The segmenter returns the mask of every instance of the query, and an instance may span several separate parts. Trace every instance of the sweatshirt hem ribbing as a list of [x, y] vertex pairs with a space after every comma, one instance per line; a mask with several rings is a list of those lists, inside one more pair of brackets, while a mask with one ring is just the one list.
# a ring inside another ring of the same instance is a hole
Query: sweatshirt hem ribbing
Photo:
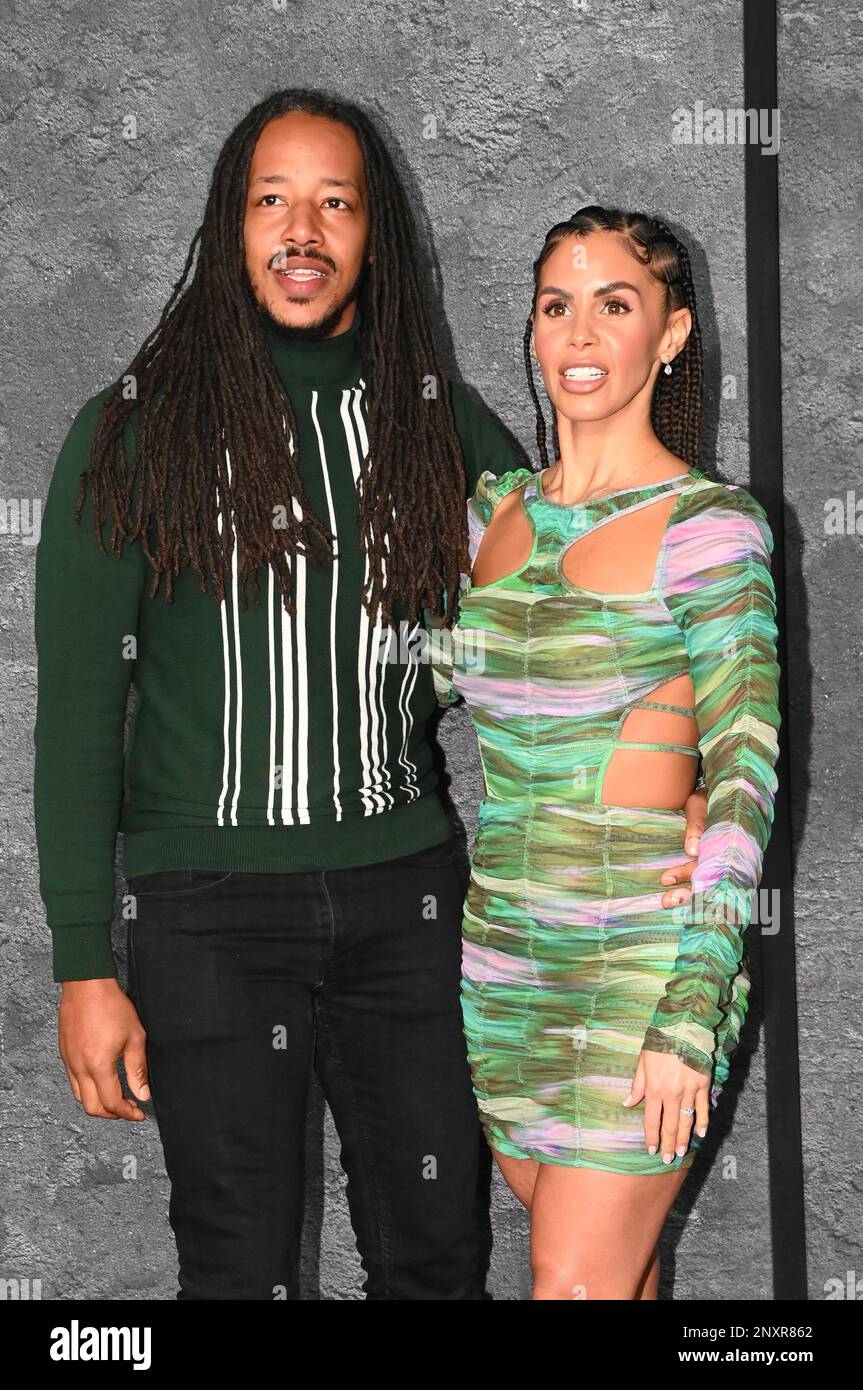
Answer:
[[338, 822], [331, 820], [296, 826], [242, 826], [174, 827], [157, 830], [125, 831], [123, 835], [123, 858], [127, 878], [182, 868], [220, 869], [224, 871], [262, 873], [316, 872], [375, 863], [421, 850], [446, 839], [454, 831], [439, 796], [433, 792], [406, 805], [364, 818]]

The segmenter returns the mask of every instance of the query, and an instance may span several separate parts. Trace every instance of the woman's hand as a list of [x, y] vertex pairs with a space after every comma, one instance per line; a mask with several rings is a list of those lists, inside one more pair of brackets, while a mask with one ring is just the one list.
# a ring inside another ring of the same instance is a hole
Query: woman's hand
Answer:
[[[643, 1050], [640, 1054], [630, 1094], [622, 1104], [632, 1107], [644, 1099], [644, 1131], [648, 1152], [655, 1153], [659, 1147], [664, 1161], [671, 1162], [676, 1154], [681, 1157], [687, 1150], [694, 1121], [700, 1138], [706, 1134], [708, 1125], [710, 1077], [690, 1067], [674, 1054]], [[693, 1108], [694, 1114], [681, 1113], [686, 1108]]]
[[686, 852], [696, 857], [687, 863], [666, 871], [661, 877], [662, 884], [679, 885], [663, 894], [661, 901], [663, 907], [676, 907], [688, 902], [692, 891], [689, 885], [697, 859], [699, 842], [707, 823], [707, 802], [708, 794], [706, 789], [700, 789], [692, 792], [686, 801], [683, 809], [686, 819], [684, 844]]

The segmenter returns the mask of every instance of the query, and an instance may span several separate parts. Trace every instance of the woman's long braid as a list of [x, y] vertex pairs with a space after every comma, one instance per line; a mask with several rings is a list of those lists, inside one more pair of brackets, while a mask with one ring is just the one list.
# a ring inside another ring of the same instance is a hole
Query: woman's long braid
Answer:
[[[124, 540], [139, 539], [152, 572], [151, 597], [165, 580], [165, 600], [172, 600], [175, 577], [188, 565], [205, 591], [208, 577], [218, 600], [224, 599], [237, 532], [239, 590], [245, 607], [248, 579], [258, 600], [260, 568], [269, 564], [277, 575], [287, 613], [295, 614], [292, 589], [293, 556], [332, 559], [335, 536], [310, 510], [299, 475], [297, 418], [267, 347], [262, 317], [249, 285], [242, 243], [248, 169], [259, 134], [269, 120], [296, 110], [325, 117], [353, 128], [363, 152], [370, 211], [369, 264], [360, 291], [362, 318], [358, 344], [369, 391], [369, 453], [361, 468], [358, 529], [369, 563], [369, 586], [362, 599], [369, 614], [393, 623], [398, 602], [412, 618], [424, 607], [453, 615], [461, 573], [469, 569], [463, 467], [459, 442], [421, 288], [416, 227], [401, 180], [373, 123], [357, 107], [300, 89], [276, 93], [255, 107], [230, 135], [217, 159], [203, 221], [158, 324], [113, 387], [100, 414], [90, 465], [82, 475], [75, 515], [79, 520], [88, 485], [92, 491], [94, 531], [101, 549], [105, 508], [112, 513], [111, 548], [121, 554]], [[134, 474], [130, 474], [125, 453], [126, 427], [138, 410]], [[136, 398], [126, 400], [123, 382], [134, 381]]]
[[[689, 253], [664, 223], [643, 213], [591, 206], [582, 208], [566, 221], [552, 226], [533, 268], [534, 286], [534, 309], [541, 265], [553, 249], [567, 235], [586, 235], [603, 229], [621, 232], [628, 247], [666, 287], [666, 309], [688, 307], [692, 316], [692, 327], [683, 349], [674, 360], [670, 377], [661, 369], [657, 378], [651, 406], [653, 428], [663, 445], [693, 468], [699, 465], [703, 394], [703, 367], [702, 346]], [[533, 378], [530, 345], [533, 322], [529, 317], [525, 330], [523, 347], [528, 386], [535, 405], [538, 450], [544, 466], [548, 467], [544, 412]], [[555, 448], [557, 437], [555, 416]]]
[[[653, 427], [661, 441], [690, 467], [698, 467], [703, 403], [703, 368], [702, 347], [689, 254], [686, 248], [662, 221], [646, 218], [650, 232], [658, 231], [660, 240], [672, 247], [676, 261], [672, 270], [674, 278], [669, 285], [669, 308], [688, 307], [692, 317], [692, 327], [684, 347], [674, 360], [670, 377], [661, 369], [652, 400]], [[651, 251], [656, 242], [654, 238], [651, 242]]]
[[528, 387], [534, 403], [536, 416], [536, 435], [539, 454], [544, 468], [548, 469], [549, 465], [546, 443], [547, 432], [544, 414], [533, 377], [530, 342], [533, 330], [532, 322], [528, 319], [523, 338], [523, 348]]

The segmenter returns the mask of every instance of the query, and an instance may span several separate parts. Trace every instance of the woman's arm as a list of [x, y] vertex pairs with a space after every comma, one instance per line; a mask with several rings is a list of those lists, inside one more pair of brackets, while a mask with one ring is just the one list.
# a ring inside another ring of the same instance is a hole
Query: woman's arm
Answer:
[[743, 934], [750, 921], [751, 898], [758, 884], [773, 818], [779, 728], [776, 599], [769, 563], [774, 543], [764, 510], [745, 490], [717, 485], [716, 489], [686, 495], [675, 510], [664, 539], [661, 566], [663, 599], [683, 634], [695, 691], [695, 708], [708, 795], [707, 825], [692, 878], [692, 895], [674, 969], [644, 1037], [645, 1050], [676, 1054], [688, 1065], [710, 1076], [718, 1033], [743, 953]]
[[[512, 489], [525, 483], [532, 475], [532, 470], [524, 467], [510, 468], [498, 477], [489, 469], [483, 470], [477, 481], [475, 489], [467, 504], [468, 544], [470, 563], [472, 568], [485, 532], [499, 503]], [[453, 665], [453, 639], [451, 629], [440, 628], [439, 621], [433, 623], [428, 609], [424, 609], [424, 623], [426, 630], [435, 691], [439, 706], [448, 707], [461, 697], [452, 685]], [[462, 593], [468, 588], [470, 576], [462, 574]], [[443, 606], [446, 612], [446, 594]]]

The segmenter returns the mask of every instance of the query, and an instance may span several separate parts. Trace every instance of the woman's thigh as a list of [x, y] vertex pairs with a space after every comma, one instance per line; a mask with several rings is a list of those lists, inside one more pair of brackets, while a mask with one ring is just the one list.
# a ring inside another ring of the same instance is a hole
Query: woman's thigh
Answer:
[[654, 1175], [610, 1173], [599, 1169], [540, 1163], [533, 1189], [531, 1208], [531, 1257], [536, 1293], [545, 1298], [635, 1299], [667, 1216], [689, 1170], [685, 1169]]

